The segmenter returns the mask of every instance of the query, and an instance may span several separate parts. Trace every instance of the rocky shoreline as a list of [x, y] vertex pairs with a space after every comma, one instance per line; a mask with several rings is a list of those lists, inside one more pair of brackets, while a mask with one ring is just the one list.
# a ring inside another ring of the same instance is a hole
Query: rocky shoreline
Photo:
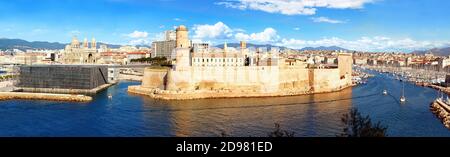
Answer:
[[431, 102], [430, 110], [439, 118], [446, 128], [450, 129], [450, 107], [446, 105], [446, 104], [439, 100], [437, 100], [432, 103]]

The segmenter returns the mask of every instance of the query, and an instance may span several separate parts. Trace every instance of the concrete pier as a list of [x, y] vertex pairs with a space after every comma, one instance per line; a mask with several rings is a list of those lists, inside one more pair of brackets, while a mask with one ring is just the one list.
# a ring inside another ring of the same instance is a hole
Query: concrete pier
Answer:
[[92, 97], [83, 95], [62, 94], [39, 93], [34, 93], [14, 92], [0, 92], [0, 101], [14, 99], [21, 99], [40, 100], [60, 101], [68, 101], [83, 102], [87, 102], [92, 101]]
[[23, 92], [38, 93], [49, 93], [68, 94], [84, 94], [88, 95], [95, 94], [109, 87], [114, 84], [104, 84], [92, 89], [69, 89], [51, 88], [30, 88], [22, 87], [18, 88], [18, 90]]

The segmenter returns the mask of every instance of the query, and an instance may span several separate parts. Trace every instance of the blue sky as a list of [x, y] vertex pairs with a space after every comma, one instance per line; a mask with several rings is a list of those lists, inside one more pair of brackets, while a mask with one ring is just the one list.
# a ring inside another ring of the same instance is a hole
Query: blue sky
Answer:
[[208, 42], [214, 44], [244, 40], [253, 43], [267, 43], [295, 48], [300, 48], [308, 46], [330, 46], [335, 45], [350, 49], [369, 51], [409, 51], [450, 45], [450, 1], [446, 0], [277, 0], [195, 0], [190, 1], [184, 0], [0, 0], [0, 38], [18, 38], [33, 41], [70, 42], [72, 36], [76, 35], [79, 39], [95, 37], [99, 41], [118, 44], [147, 44], [162, 37], [161, 31], [172, 29], [175, 25], [185, 24], [190, 30], [190, 36], [196, 42]]

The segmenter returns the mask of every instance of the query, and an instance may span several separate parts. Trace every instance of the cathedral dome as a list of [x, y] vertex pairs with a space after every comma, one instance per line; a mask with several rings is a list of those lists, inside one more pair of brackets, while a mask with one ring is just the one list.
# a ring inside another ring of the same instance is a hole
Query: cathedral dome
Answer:
[[78, 39], [75, 37], [73, 37], [72, 42], [71, 41], [72, 45], [78, 45], [79, 43]]

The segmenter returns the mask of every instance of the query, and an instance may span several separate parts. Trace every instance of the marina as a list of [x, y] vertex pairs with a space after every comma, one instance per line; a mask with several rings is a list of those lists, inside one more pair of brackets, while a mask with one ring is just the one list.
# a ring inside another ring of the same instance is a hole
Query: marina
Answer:
[[391, 78], [402, 81], [405, 80], [419, 85], [436, 84], [440, 84], [445, 82], [445, 78], [447, 74], [447, 72], [443, 71], [427, 70], [423, 69], [417, 69], [409, 67], [397, 67], [375, 66], [366, 66], [365, 68], [369, 69], [374, 70], [380, 73], [386, 73], [391, 74]]

